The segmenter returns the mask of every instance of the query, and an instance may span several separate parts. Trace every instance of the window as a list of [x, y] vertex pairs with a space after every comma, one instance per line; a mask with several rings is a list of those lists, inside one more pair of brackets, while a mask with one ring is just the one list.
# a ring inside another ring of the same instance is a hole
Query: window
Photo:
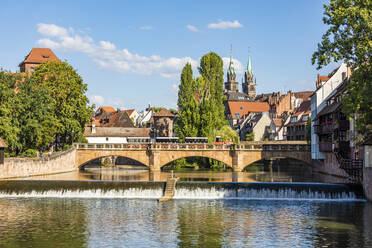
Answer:
[[243, 107], [241, 105], [240, 110], [243, 110]]
[[106, 137], [106, 141], [110, 140], [108, 139], [110, 138]]
[[235, 118], [240, 118], [240, 113], [235, 113], [234, 116], [235, 114]]
[[34, 72], [34, 67], [30, 67], [30, 71], [33, 72]]
[[293, 117], [292, 116], [290, 121], [293, 122], [297, 122], [297, 116]]
[[304, 115], [302, 118], [304, 122], [308, 121], [308, 115]]

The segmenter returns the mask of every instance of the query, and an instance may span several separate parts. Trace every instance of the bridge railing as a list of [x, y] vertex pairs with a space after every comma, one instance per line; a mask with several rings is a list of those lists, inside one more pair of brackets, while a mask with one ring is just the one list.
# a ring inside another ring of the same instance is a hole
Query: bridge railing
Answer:
[[276, 151], [304, 151], [309, 152], [311, 149], [310, 145], [301, 143], [302, 144], [292, 144], [294, 143], [286, 144], [274, 143], [270, 144], [261, 142], [247, 142], [243, 144], [208, 144], [186, 143], [124, 143], [120, 144], [98, 143], [75, 143], [74, 146], [77, 149], [90, 149], [97, 150], [102, 149], [125, 150], [145, 150], [149, 149], [156, 150], [253, 150]]

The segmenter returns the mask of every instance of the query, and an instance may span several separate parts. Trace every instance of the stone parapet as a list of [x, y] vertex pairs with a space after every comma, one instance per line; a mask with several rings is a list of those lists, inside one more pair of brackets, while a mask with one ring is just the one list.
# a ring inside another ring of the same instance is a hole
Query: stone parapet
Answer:
[[76, 149], [70, 149], [44, 158], [7, 158], [4, 160], [4, 164], [0, 166], [0, 178], [3, 179], [7, 178], [24, 177], [38, 175], [50, 174], [66, 172], [76, 170], [77, 168], [75, 164], [76, 158]]

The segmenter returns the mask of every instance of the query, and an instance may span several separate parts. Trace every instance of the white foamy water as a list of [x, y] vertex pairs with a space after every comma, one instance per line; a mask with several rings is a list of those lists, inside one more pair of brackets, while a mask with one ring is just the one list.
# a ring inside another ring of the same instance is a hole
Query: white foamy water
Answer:
[[[354, 192], [313, 191], [309, 190], [296, 191], [289, 188], [271, 189], [264, 188], [260, 189], [251, 189], [247, 188], [233, 189], [226, 189], [213, 187], [207, 188], [198, 188], [180, 188], [176, 189], [174, 199], [231, 199], [254, 200], [311, 200], [352, 201], [359, 200]], [[26, 197], [43, 198], [47, 197], [52, 198], [125, 198], [132, 199], [136, 198], [141, 199], [157, 199], [163, 196], [163, 189], [152, 189], [130, 188], [129, 189], [107, 190], [96, 189], [94, 190], [62, 190], [58, 191], [54, 190], [22, 192], [14, 193], [10, 193], [0, 192], [0, 197]]]

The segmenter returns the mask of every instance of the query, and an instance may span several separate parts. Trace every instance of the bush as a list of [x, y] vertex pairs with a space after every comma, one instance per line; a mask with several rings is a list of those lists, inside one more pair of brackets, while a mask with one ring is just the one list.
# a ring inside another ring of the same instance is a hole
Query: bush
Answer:
[[36, 157], [37, 155], [37, 150], [33, 149], [28, 149], [20, 155], [23, 157]]

